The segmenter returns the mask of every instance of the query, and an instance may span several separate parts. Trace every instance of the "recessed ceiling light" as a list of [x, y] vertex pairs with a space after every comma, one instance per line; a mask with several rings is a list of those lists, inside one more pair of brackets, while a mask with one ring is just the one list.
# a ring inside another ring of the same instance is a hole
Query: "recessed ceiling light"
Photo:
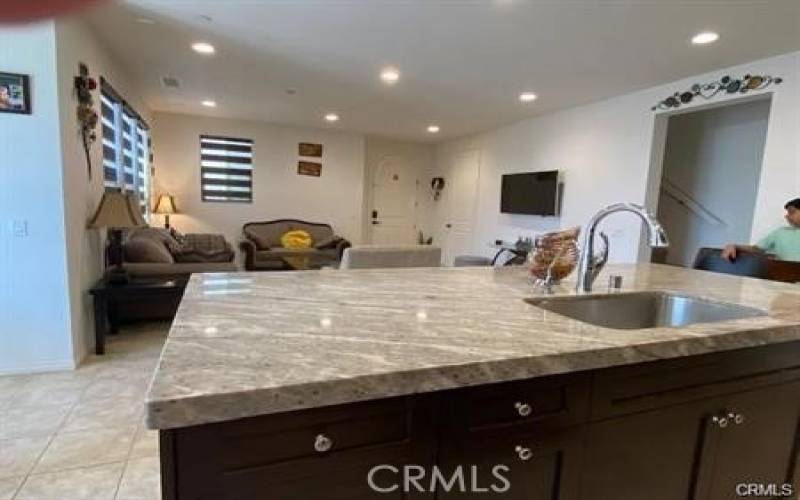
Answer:
[[431, 125], [427, 127], [427, 131], [430, 133], [437, 133], [440, 131], [440, 127], [437, 125]]
[[203, 105], [203, 106], [213, 108], [217, 106], [217, 104], [215, 101], [211, 100], [205, 100], [200, 103]]
[[387, 84], [391, 85], [396, 83], [399, 80], [400, 76], [399, 70], [395, 68], [391, 67], [387, 67], [382, 70], [380, 74], [381, 80]]
[[325, 120], [329, 122], [335, 122], [339, 120], [339, 116], [337, 114], [333, 113], [330, 113], [325, 115]]
[[709, 31], [706, 31], [699, 33], [692, 37], [691, 42], [696, 45], [702, 45], [712, 43], [719, 39], [719, 34]]
[[215, 53], [215, 47], [207, 42], [197, 42], [192, 44], [192, 49], [196, 52], [202, 54], [210, 55]]
[[534, 93], [530, 92], [524, 92], [519, 95], [519, 100], [522, 102], [531, 102], [537, 99], [538, 96]]

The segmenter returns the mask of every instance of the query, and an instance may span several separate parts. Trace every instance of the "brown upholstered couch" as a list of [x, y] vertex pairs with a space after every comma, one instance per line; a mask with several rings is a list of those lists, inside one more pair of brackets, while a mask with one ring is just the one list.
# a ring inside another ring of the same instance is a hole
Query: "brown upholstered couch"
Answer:
[[158, 228], [144, 227], [131, 230], [126, 236], [123, 247], [124, 253], [124, 267], [133, 278], [168, 278], [185, 277], [193, 273], [216, 272], [229, 272], [238, 270], [234, 262], [235, 253], [232, 247], [221, 235], [201, 234], [193, 234], [181, 235], [174, 231]]
[[[327, 266], [338, 266], [344, 249], [350, 246], [350, 242], [335, 234], [331, 226], [327, 224], [310, 222], [293, 219], [280, 219], [271, 221], [246, 223], [243, 227], [243, 239], [239, 245], [245, 256], [245, 269], [250, 270], [281, 270], [294, 268], [290, 264], [292, 258], [301, 257], [311, 264], [307, 267], [316, 268]], [[307, 249], [290, 249], [282, 247], [281, 238], [286, 232], [293, 230], [303, 230], [309, 233], [312, 239], [312, 247]]]

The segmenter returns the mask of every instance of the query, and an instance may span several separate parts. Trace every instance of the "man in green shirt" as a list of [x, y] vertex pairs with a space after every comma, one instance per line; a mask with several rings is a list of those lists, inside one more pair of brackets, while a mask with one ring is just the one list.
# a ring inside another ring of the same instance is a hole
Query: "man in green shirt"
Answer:
[[722, 256], [729, 260], [734, 260], [739, 251], [745, 252], [766, 253], [774, 255], [778, 260], [795, 261], [800, 262], [800, 197], [789, 202], [785, 205], [786, 213], [785, 217], [789, 225], [774, 230], [761, 240], [754, 246], [730, 244], [725, 247], [722, 252]]

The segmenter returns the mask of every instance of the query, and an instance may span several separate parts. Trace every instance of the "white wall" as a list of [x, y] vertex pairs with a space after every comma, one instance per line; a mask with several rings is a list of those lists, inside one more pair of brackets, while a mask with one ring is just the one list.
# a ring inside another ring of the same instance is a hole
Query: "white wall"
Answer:
[[[146, 114], [132, 81], [103, 49], [87, 26], [75, 18], [15, 28], [0, 27], [0, 67], [5, 71], [31, 74], [33, 116], [0, 114], [0, 208], [2, 245], [0, 259], [0, 373], [73, 368], [93, 346], [94, 327], [88, 290], [103, 273], [103, 234], [85, 227], [96, 207], [103, 190], [100, 141], [92, 149], [94, 167], [93, 178], [89, 181], [77, 127], [73, 83], [80, 62], [88, 63], [93, 77], [105, 76], [141, 112]], [[14, 231], [15, 221], [17, 226], [27, 224], [27, 236], [17, 236]], [[99, 113], [99, 93], [95, 103]]]
[[770, 109], [770, 99], [761, 99], [675, 115], [669, 118], [662, 182], [675, 187], [717, 219], [709, 220], [681, 203], [662, 189], [658, 205], [658, 217], [670, 236], [670, 246], [666, 251], [666, 263], [685, 266], [691, 265], [700, 247], [721, 247], [728, 242], [748, 241], [751, 234]]
[[434, 166], [434, 148], [432, 144], [397, 141], [386, 138], [367, 136], [365, 146], [365, 179], [363, 231], [365, 241], [369, 241], [371, 221], [370, 214], [374, 207], [373, 190], [376, 171], [382, 161], [389, 157], [402, 157], [403, 164], [408, 166], [410, 173], [418, 179], [416, 206], [414, 215], [415, 225], [426, 234], [430, 229], [427, 220], [433, 204], [429, 185], [431, 172]]
[[[241, 238], [241, 227], [245, 222], [285, 218], [294, 218], [331, 224], [337, 233], [356, 243], [362, 241], [364, 181], [364, 136], [357, 134], [256, 122], [162, 113], [155, 113], [153, 120], [153, 140], [156, 194], [167, 192], [175, 196], [177, 205], [182, 214], [171, 217], [171, 224], [181, 232], [211, 232], [224, 234], [235, 247]], [[203, 134], [254, 139], [253, 178], [253, 203], [201, 202], [199, 138]], [[298, 142], [316, 142], [324, 145], [322, 177], [301, 176], [297, 174]], [[161, 224], [161, 217], [154, 216], [154, 224]]]
[[[56, 70], [55, 28], [52, 21], [22, 28], [0, 27], [0, 68], [5, 71], [27, 74], [31, 77], [32, 115], [0, 114], [0, 373], [70, 368], [74, 363], [70, 321], [67, 263], [61, 153], [59, 145], [58, 90]], [[27, 225], [27, 229], [19, 228], [23, 234], [16, 235], [14, 230], [15, 220], [20, 225]]]
[[[92, 147], [92, 179], [88, 177], [83, 148], [75, 115], [77, 102], [72, 91], [73, 77], [77, 75], [79, 62], [87, 64], [91, 74], [99, 83], [101, 75], [147, 120], [150, 114], [143, 103], [136, 84], [96, 39], [91, 29], [77, 17], [56, 20], [56, 44], [59, 108], [61, 124], [61, 144], [63, 159], [67, 238], [69, 265], [69, 287], [71, 300], [72, 334], [74, 338], [74, 354], [76, 361], [81, 359], [94, 347], [94, 324], [92, 314], [92, 300], [87, 292], [102, 275], [104, 267], [103, 258], [105, 230], [87, 229], [86, 225], [96, 209], [104, 191], [103, 182], [101, 127], [97, 128], [98, 140]], [[95, 109], [100, 113], [99, 91], [95, 93]]]
[[[676, 91], [685, 90], [693, 84], [708, 82], [727, 74], [741, 76], [747, 73], [762, 73], [784, 77], [784, 83], [769, 89], [773, 97], [753, 225], [750, 240], [754, 240], [782, 222], [783, 204], [800, 193], [800, 118], [800, 53], [791, 53], [693, 77], [584, 106], [569, 109], [526, 120], [500, 129], [441, 144], [437, 149], [436, 170], [440, 170], [460, 151], [477, 148], [481, 153], [481, 176], [472, 250], [474, 254], [489, 255], [493, 252], [486, 245], [499, 237], [514, 238], [518, 235], [584, 224], [592, 214], [605, 205], [622, 201], [646, 203], [654, 208], [656, 200], [648, 183], [649, 177], [656, 183], [660, 180], [660, 162], [653, 166], [651, 175], [651, 157], [658, 159], [658, 149], [664, 145], [653, 141], [654, 137], [663, 137], [663, 128], [656, 127], [667, 115], [651, 111], [651, 106]], [[562, 215], [557, 219], [499, 214], [500, 177], [503, 173], [546, 170], [559, 169], [564, 173], [565, 187]], [[611, 261], [634, 261], [645, 256], [639, 249], [641, 226], [634, 216], [620, 215], [606, 220], [604, 227], [612, 239]], [[717, 102], [740, 97], [726, 95], [713, 100]], [[439, 215], [434, 213], [432, 220], [440, 221]], [[689, 106], [703, 105], [702, 99]]]

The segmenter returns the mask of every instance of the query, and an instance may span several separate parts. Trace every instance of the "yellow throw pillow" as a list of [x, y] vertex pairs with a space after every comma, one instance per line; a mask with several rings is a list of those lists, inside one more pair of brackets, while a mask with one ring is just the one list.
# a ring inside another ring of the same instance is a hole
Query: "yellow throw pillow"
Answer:
[[313, 245], [313, 240], [311, 236], [308, 232], [301, 230], [291, 230], [282, 235], [281, 239], [281, 243], [284, 248], [295, 249], [300, 249], [309, 248]]

